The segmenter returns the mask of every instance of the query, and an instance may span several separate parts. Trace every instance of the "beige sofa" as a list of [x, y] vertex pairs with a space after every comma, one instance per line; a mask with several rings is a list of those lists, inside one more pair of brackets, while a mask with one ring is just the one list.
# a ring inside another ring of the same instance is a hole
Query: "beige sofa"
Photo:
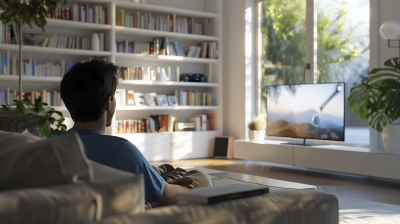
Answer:
[[[223, 202], [211, 205], [185, 204], [152, 209], [144, 211], [143, 182], [141, 175], [135, 175], [104, 166], [87, 160], [78, 136], [74, 134], [59, 137], [47, 140], [40, 140], [14, 133], [0, 132], [0, 223], [14, 224], [27, 223], [53, 224], [62, 223], [140, 224], [173, 223], [186, 224], [201, 223], [213, 224], [228, 223], [275, 223], [279, 224], [294, 223], [314, 224], [338, 223], [338, 203], [335, 196], [316, 191], [304, 190], [293, 190], [274, 192], [264, 195]], [[49, 178], [43, 187], [39, 183], [21, 182], [21, 178], [45, 180], [44, 176]], [[56, 179], [57, 173], [64, 178]], [[47, 160], [58, 160], [53, 164]], [[12, 177], [13, 173], [20, 174]], [[45, 164], [52, 164], [52, 168]], [[67, 166], [72, 163], [72, 167]]]

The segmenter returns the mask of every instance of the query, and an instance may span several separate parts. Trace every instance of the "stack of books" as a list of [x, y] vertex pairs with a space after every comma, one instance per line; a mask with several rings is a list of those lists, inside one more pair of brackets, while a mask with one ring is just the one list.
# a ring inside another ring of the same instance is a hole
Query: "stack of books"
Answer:
[[[49, 92], [45, 90], [40, 91], [22, 92], [22, 95], [29, 95], [32, 102], [34, 103], [36, 99], [42, 98], [42, 102], [49, 104], [47, 105], [49, 106], [65, 106], [60, 96], [60, 92], [56, 90], [52, 91], [54, 92]], [[0, 105], [15, 105], [14, 99], [15, 100], [19, 100], [19, 92], [16, 90], [10, 90], [9, 86], [3, 92], [1, 88], [0, 89]]]
[[195, 125], [195, 131], [206, 131], [215, 130], [215, 120], [215, 115], [213, 114], [200, 114], [198, 115], [190, 118], [190, 122], [194, 123]]
[[55, 10], [53, 15], [50, 14], [50, 9], [51, 8], [47, 7], [48, 13], [48, 18], [77, 21], [101, 24], [109, 24], [108, 19], [108, 7], [104, 7], [101, 5], [96, 5], [89, 9], [89, 3], [78, 4], [76, 3], [71, 7], [67, 7], [59, 5]]
[[117, 11], [116, 18], [116, 25], [121, 26], [144, 29], [172, 32], [189, 34], [206, 35], [213, 36], [213, 22], [206, 19], [196, 19], [193, 17], [186, 17], [176, 16], [176, 14], [171, 14], [167, 15], [163, 14], [158, 14], [146, 12], [140, 12], [140, 11], [130, 15], [126, 15], [124, 9]]
[[206, 90], [204, 91], [194, 90], [176, 90], [171, 92], [171, 96], [172, 95], [176, 96], [179, 106], [215, 106], [215, 100], [214, 91], [210, 91]]

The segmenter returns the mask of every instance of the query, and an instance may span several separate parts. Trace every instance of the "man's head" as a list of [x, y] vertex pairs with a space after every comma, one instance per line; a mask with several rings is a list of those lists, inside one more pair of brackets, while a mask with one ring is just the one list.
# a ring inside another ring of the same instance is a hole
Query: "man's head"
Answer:
[[118, 67], [109, 62], [97, 60], [93, 60], [89, 62], [74, 64], [72, 68], [66, 72], [61, 82], [60, 89], [60, 95], [71, 115], [72, 119], [76, 122], [93, 122], [98, 120], [105, 111], [107, 111], [107, 126], [111, 125], [111, 120], [114, 114], [116, 103], [114, 97], [118, 82], [117, 78], [115, 76], [118, 70]]

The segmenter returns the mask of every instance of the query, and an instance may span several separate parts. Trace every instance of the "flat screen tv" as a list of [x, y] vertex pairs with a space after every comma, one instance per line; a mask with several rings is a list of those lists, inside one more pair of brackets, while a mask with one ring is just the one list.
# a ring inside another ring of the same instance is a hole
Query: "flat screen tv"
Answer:
[[303, 138], [305, 143], [305, 139], [331, 140], [334, 141], [344, 141], [344, 83], [325, 83], [321, 84], [307, 84], [289, 85], [267, 86], [267, 136], [273, 136], [299, 138]]

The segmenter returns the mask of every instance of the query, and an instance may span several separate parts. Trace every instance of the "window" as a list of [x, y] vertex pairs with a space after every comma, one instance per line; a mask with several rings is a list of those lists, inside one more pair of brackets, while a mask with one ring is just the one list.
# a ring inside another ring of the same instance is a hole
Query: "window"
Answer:
[[[267, 103], [267, 92], [266, 88], [268, 85], [297, 84], [304, 83], [308, 80], [314, 83], [345, 82], [346, 90], [345, 112], [346, 142], [353, 143], [369, 144], [369, 134], [368, 123], [361, 120], [349, 109], [347, 99], [351, 88], [361, 82], [368, 77], [369, 69], [369, 50], [370, 0], [260, 0], [259, 6], [260, 44], [260, 50], [261, 94], [259, 107], [261, 111], [266, 110]], [[313, 71], [308, 73], [308, 79], [303, 67], [308, 63], [312, 63]], [[305, 60], [312, 57], [313, 60]]]

